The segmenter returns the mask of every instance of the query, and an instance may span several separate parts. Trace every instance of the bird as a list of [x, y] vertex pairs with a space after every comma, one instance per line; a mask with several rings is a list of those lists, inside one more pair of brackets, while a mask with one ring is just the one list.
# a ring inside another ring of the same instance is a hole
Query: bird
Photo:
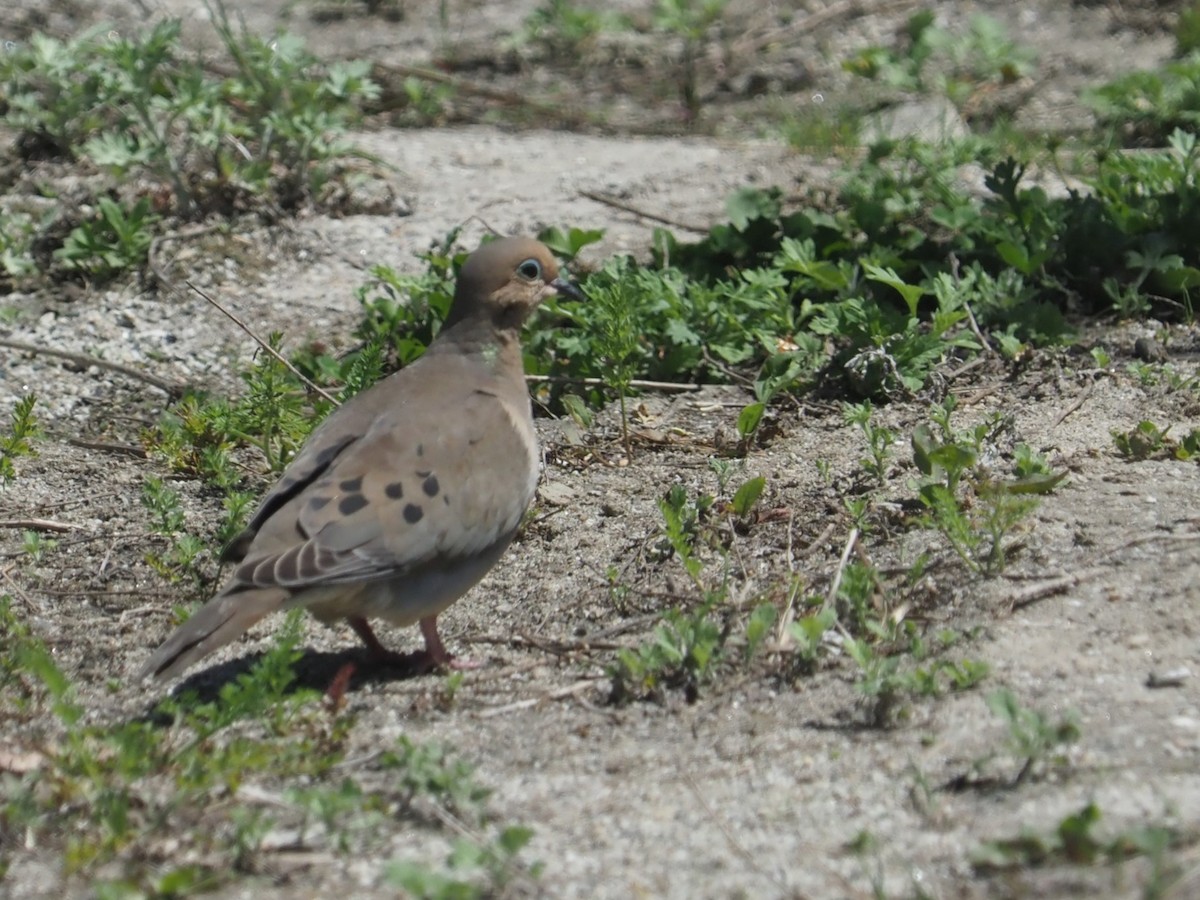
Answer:
[[555, 295], [583, 301], [582, 291], [562, 274], [549, 248], [532, 238], [506, 237], [484, 244], [467, 258], [457, 278], [453, 300], [441, 329], [420, 358], [350, 399], [316, 428], [221, 557], [236, 566], [221, 591], [178, 627], [144, 664], [139, 677], [171, 678], [239, 636], [270, 613], [301, 607], [329, 625], [345, 618], [376, 659], [390, 656], [368, 622], [378, 618], [401, 627], [419, 622], [425, 649], [411, 655], [423, 670], [455, 664], [437, 632], [437, 616], [483, 578], [510, 545], [537, 490], [540, 456], [524, 376], [520, 329], [541, 301]]

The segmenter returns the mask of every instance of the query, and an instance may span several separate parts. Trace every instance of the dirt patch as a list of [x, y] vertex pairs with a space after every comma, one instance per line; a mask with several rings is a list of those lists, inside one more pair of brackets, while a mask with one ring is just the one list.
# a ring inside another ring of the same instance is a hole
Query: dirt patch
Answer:
[[[348, 703], [358, 719], [347, 760], [365, 759], [400, 735], [442, 741], [477, 766], [496, 818], [536, 829], [527, 855], [546, 864], [536, 891], [557, 897], [871, 896], [991, 897], [1140, 894], [1153, 875], [1145, 858], [1114, 868], [1055, 864], [984, 877], [971, 868], [971, 853], [986, 840], [1053, 831], [1065, 816], [1094, 801], [1106, 836], [1147, 822], [1200, 829], [1200, 634], [1197, 630], [1200, 468], [1193, 462], [1119, 460], [1109, 434], [1149, 417], [1182, 433], [1200, 425], [1194, 394], [1091, 370], [1087, 358], [1043, 356], [1015, 379], [997, 365], [953, 385], [964, 426], [997, 411], [1012, 414], [1012, 434], [1070, 470], [1069, 480], [1033, 517], [1011, 570], [995, 581], [964, 580], [935, 534], [866, 535], [862, 550], [880, 567], [907, 565], [926, 549], [945, 567], [938, 607], [919, 611], [923, 620], [974, 634], [962, 652], [992, 666], [988, 685], [1008, 685], [1022, 703], [1057, 717], [1074, 711], [1082, 734], [1063, 767], [1013, 788], [979, 780], [979, 769], [1016, 776], [1004, 729], [978, 690], [914, 704], [898, 728], [871, 729], [844, 656], [794, 684], [752, 673], [703, 687], [697, 703], [607, 705], [609, 652], [589, 648], [589, 641], [634, 645], [650, 637], [654, 613], [689, 597], [679, 565], [649, 552], [662, 533], [658, 502], [671, 484], [712, 492], [710, 461], [748, 396], [734, 387], [644, 398], [639, 427], [651, 436], [624, 465], [611, 410], [602, 415], [580, 450], [553, 420], [538, 423], [547, 457], [536, 520], [486, 581], [444, 616], [443, 634], [452, 650], [484, 659], [445, 708], [443, 678], [369, 680], [354, 685]], [[463, 246], [474, 246], [487, 225], [503, 233], [532, 233], [548, 223], [606, 228], [587, 260], [647, 249], [654, 222], [578, 195], [594, 189], [670, 219], [703, 227], [721, 219], [725, 197], [744, 184], [797, 186], [827, 168], [772, 141], [600, 135], [469, 127], [360, 133], [357, 143], [395, 168], [394, 187], [411, 215], [318, 217], [238, 235], [231, 244], [184, 242], [170, 249], [169, 267], [210, 287], [257, 330], [346, 344], [359, 314], [352, 296], [369, 263], [414, 270], [415, 254], [464, 221]], [[0, 529], [0, 587], [78, 685], [88, 714], [98, 720], [144, 713], [155, 696], [129, 679], [169, 630], [171, 605], [191, 598], [165, 585], [144, 561], [156, 544], [137, 498], [151, 462], [78, 444], [78, 440], [132, 443], [165, 406], [166, 394], [116, 371], [2, 349], [0, 410], [34, 390], [49, 437], [0, 499], [0, 518], [49, 517], [73, 527], [40, 562], [24, 554], [19, 530]], [[744, 461], [744, 474], [767, 477], [766, 507], [784, 511], [735, 543], [737, 597], [779, 599], [795, 574], [822, 590], [836, 569], [849, 530], [842, 500], [857, 491], [863, 442], [837, 409], [803, 399], [778, 411], [778, 434]], [[125, 287], [67, 298], [7, 296], [1, 304], [20, 310], [6, 337], [140, 367], [164, 378], [230, 391], [254, 344], [200, 300]], [[1171, 43], [1163, 33], [1122, 28], [1127, 5], [941, 3], [947, 21], [985, 10], [1041, 50], [1040, 76], [1023, 115], [1078, 117], [1078, 85], [1163, 57]], [[442, 859], [445, 836], [398, 822], [382, 850], [366, 858], [325, 857], [310, 866], [265, 859], [262, 877], [218, 895], [392, 897], [379, 876], [393, 857]], [[487, 44], [523, 21], [525, 4], [455, 4], [448, 31], [431, 3], [410, 3], [385, 52], [420, 60]], [[888, 3], [885, 11], [763, 50], [757, 65], [771, 77], [811, 50], [804, 83], [783, 99], [851, 89], [835, 65], [845, 48], [881, 39], [914, 5]], [[63, 877], [56, 853], [36, 847], [7, 848], [9, 897], [85, 896], [88, 886]], [[324, 56], [378, 49], [382, 25], [358, 18], [317, 27], [292, 5], [285, 26], [303, 32]], [[353, 634], [309, 625], [300, 676], [315, 683], [353, 655]], [[271, 640], [265, 626], [206, 663], [190, 683], [214, 684]], [[752, 118], [764, 98], [732, 96], [715, 75], [708, 85], [719, 132]], [[206, 534], [220, 516], [219, 498], [196, 482], [179, 481], [191, 530]], [[1098, 331], [1088, 337], [1125, 363], [1146, 327]], [[1176, 327], [1169, 343], [1179, 372], [1195, 375], [1196, 332]], [[883, 422], [905, 436], [927, 415], [925, 403], [889, 405]], [[62, 7], [50, 17], [66, 30], [124, 9]], [[245, 11], [251, 27], [275, 27], [282, 5], [256, 4]], [[1198, 891], [1195, 846], [1174, 860], [1188, 873], [1174, 896]], [[1148, 676], [1183, 669], [1193, 673], [1180, 687], [1150, 688]], [[1, 745], [22, 747], [28, 725], [0, 726]], [[417, 635], [392, 631], [384, 639], [407, 648]], [[752, 3], [743, 5], [745, 33], [758, 26]], [[614, 599], [609, 569], [630, 589]], [[861, 853], [849, 849], [863, 832], [875, 841]], [[526, 84], [501, 70], [496, 84]]]

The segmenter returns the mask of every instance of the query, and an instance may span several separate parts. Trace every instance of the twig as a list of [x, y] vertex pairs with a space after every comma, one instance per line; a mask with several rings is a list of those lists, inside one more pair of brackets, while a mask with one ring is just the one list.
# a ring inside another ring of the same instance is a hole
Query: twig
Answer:
[[945, 373], [941, 376], [947, 383], [984, 364], [987, 360], [984, 356], [979, 356], [950, 372]]
[[171, 281], [163, 272], [158, 264], [158, 253], [162, 244], [174, 241], [185, 240], [204, 235], [222, 229], [224, 225], [211, 224], [213, 225], [201, 225], [161, 235], [153, 239], [149, 248], [147, 257], [148, 267], [157, 280], [162, 284], [171, 288], [175, 289]]
[[642, 210], [634, 206], [603, 194], [586, 190], [579, 190], [577, 195], [601, 204], [630, 213], [639, 217], [652, 221], [701, 234], [708, 234], [709, 228], [684, 222]]
[[1079, 572], [1067, 574], [1041, 583], [1032, 585], [1018, 592], [1009, 599], [1010, 610], [1017, 610], [1075, 587], [1084, 582], [1112, 570], [1108, 567], [1097, 567]]
[[1080, 408], [1090, 397], [1096, 385], [1096, 379], [1092, 376], [1087, 387], [1080, 396], [1057, 417], [1051, 428], [1057, 428], [1069, 416]]
[[838, 20], [871, 14], [887, 13], [919, 5], [915, 0], [854, 0], [842, 0], [803, 17], [793, 19], [787, 24], [758, 35], [744, 36], [732, 45], [729, 56], [736, 59], [756, 58], [763, 49], [771, 45], [781, 43], [794, 35], [811, 34], [816, 30]]
[[[629, 386], [641, 389], [669, 392], [673, 391], [680, 392], [697, 391], [701, 389], [701, 385], [693, 383], [661, 382], [635, 379], [629, 382]], [[525, 375], [526, 381], [533, 383], [564, 383], [581, 384], [589, 386], [603, 387], [607, 386], [607, 382], [603, 379], [591, 377], [581, 377], [538, 375]]]
[[533, 99], [516, 91], [503, 90], [474, 82], [443, 72], [428, 68], [398, 64], [387, 64], [376, 61], [373, 68], [386, 73], [449, 85], [457, 92], [469, 96], [474, 96], [540, 112], [566, 123], [577, 125], [588, 125], [603, 124], [603, 120], [585, 110], [573, 110], [557, 105]]
[[82, 448], [123, 454], [143, 459], [149, 456], [142, 447], [130, 444], [96, 441], [74, 438], [67, 438], [66, 443]]
[[489, 718], [532, 707], [548, 700], [560, 700], [569, 697], [595, 685], [599, 681], [603, 681], [606, 675], [587, 678], [532, 698], [528, 698], [501, 706], [488, 708], [478, 713], [478, 718]]
[[341, 403], [301, 373], [295, 366], [255, 333], [244, 321], [214, 298], [189, 280], [185, 279], [184, 283], [195, 292], [231, 320], [240, 328], [266, 352], [286, 368], [312, 391], [316, 393], [336, 407]]
[[131, 367], [90, 356], [86, 354], [48, 348], [0, 337], [0, 346], [25, 352], [62, 358], [83, 366], [93, 366], [125, 375], [148, 384], [162, 391], [173, 399], [182, 395], [186, 388], [183, 384], [166, 380]]
[[55, 532], [61, 533], [79, 529], [81, 526], [39, 518], [30, 518], [28, 519], [0, 520], [0, 529], [16, 529]]
[[855, 527], [850, 530], [839, 564], [822, 607], [822, 611], [829, 608], [834, 604], [837, 592], [850, 556], [859, 535], [859, 529]]

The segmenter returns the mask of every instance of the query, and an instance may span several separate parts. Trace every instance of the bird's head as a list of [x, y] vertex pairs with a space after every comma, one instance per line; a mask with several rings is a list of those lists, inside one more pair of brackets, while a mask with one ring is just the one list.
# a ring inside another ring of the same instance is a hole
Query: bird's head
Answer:
[[578, 287], [561, 277], [557, 262], [548, 248], [540, 242], [530, 238], [513, 237], [500, 239], [484, 245], [470, 255], [459, 274], [454, 299], [444, 327], [467, 318], [483, 318], [502, 328], [520, 328], [535, 308], [548, 297], [556, 294], [579, 300], [585, 299]]

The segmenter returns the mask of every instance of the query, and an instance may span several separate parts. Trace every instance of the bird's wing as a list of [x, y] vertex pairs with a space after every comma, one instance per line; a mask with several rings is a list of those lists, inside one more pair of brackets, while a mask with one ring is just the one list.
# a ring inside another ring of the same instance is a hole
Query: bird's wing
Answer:
[[[238, 587], [283, 587], [292, 592], [325, 585], [393, 577], [436, 558], [444, 562], [475, 556], [515, 530], [532, 496], [536, 481], [536, 450], [526, 410], [515, 409], [510, 401], [484, 388], [435, 396], [427, 393], [428, 401], [401, 402], [376, 417], [361, 436], [342, 444], [308, 483], [293, 492], [260, 522], [246, 556], [233, 575]], [[456, 408], [446, 408], [446, 400], [457, 400]]]

